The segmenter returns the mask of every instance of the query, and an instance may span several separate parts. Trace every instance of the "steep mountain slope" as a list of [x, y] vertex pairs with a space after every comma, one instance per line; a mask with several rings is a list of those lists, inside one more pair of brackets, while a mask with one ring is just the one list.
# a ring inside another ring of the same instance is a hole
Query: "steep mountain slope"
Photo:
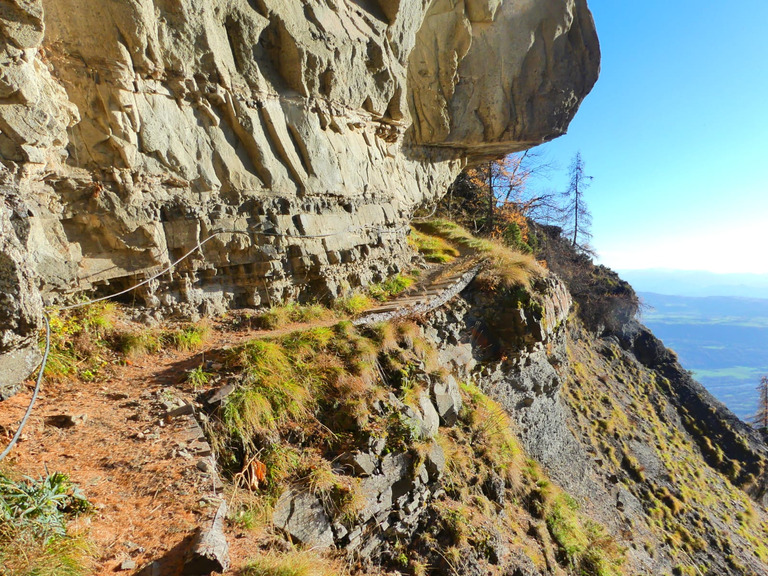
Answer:
[[[411, 320], [362, 326], [334, 319], [320, 307], [293, 307], [223, 320], [206, 340], [192, 344], [193, 329], [130, 328], [128, 334], [100, 332], [98, 347], [120, 342], [117, 353], [97, 347], [95, 355], [115, 354], [126, 366], [90, 375], [94, 383], [66, 379], [51, 389], [63, 399], [45, 398], [25, 441], [15, 449], [16, 473], [37, 474], [41, 457], [78, 482], [100, 511], [90, 522], [97, 545], [94, 572], [106, 574], [132, 561], [140, 573], [181, 574], [196, 525], [220, 505], [221, 497], [209, 494], [211, 484], [229, 506], [225, 528], [233, 571], [242, 575], [321, 574], [505, 575], [764, 574], [768, 568], [768, 519], [764, 507], [766, 448], [761, 438], [707, 394], [648, 331], [634, 321], [618, 325], [619, 330], [586, 328], [581, 315], [593, 322], [600, 317], [580, 309], [561, 280], [528, 257], [508, 252], [504, 268], [490, 260], [478, 278], [446, 305]], [[209, 458], [197, 456], [201, 440], [189, 436], [190, 410], [206, 428], [206, 453], [212, 449], [223, 474], [218, 481]], [[82, 332], [99, 316], [87, 311], [62, 322], [79, 347], [88, 341]], [[308, 324], [249, 334], [250, 326], [273, 326], [282, 318], [303, 318]], [[157, 352], [150, 345], [155, 341], [177, 342], [178, 350]], [[178, 398], [190, 399], [195, 387], [204, 389], [195, 403], [176, 408]], [[61, 427], [60, 406], [67, 406], [74, 424]], [[113, 395], [119, 406], [112, 413], [97, 409]], [[151, 508], [132, 521], [127, 517], [146, 501]], [[8, 427], [24, 405], [13, 402]], [[86, 421], [77, 410], [92, 411]], [[600, 310], [610, 315], [611, 302]]]

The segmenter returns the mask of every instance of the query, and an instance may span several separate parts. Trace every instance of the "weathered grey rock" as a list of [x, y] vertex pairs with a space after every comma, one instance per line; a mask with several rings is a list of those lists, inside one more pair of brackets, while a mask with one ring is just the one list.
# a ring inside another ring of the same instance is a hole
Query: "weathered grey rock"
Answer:
[[483, 493], [491, 500], [502, 506], [503, 506], [506, 498], [505, 487], [504, 482], [501, 477], [496, 474], [490, 474], [486, 479], [482, 487]]
[[341, 455], [338, 459], [338, 463], [345, 468], [347, 472], [358, 476], [369, 476], [373, 474], [377, 467], [378, 463], [378, 458], [370, 453], [364, 452], [356, 452], [354, 453], [348, 453]]
[[193, 543], [186, 557], [182, 574], [186, 576], [206, 576], [213, 572], [222, 573], [228, 570], [230, 563], [228, 544], [223, 529], [223, 525], [227, 510], [226, 502], [222, 499], [209, 525], [200, 527]]
[[431, 482], [436, 482], [441, 478], [446, 465], [446, 461], [444, 452], [441, 446], [436, 442], [432, 442], [430, 445], [425, 457], [424, 464], [428, 477]]
[[458, 384], [453, 376], [449, 374], [444, 379], [433, 382], [432, 393], [433, 399], [442, 424], [446, 426], [451, 426], [455, 425], [461, 410], [462, 404], [461, 396]]
[[8, 190], [28, 205], [26, 230], [7, 228], [8, 215], [0, 215], [0, 278], [11, 297], [0, 300], [0, 356], [29, 346], [29, 334], [39, 326], [41, 292], [48, 300], [96, 287], [111, 292], [127, 288], [192, 249], [216, 231], [227, 230], [179, 266], [172, 281], [163, 276], [136, 293], [145, 305], [189, 313], [212, 313], [233, 305], [257, 306], [297, 297], [329, 298], [400, 271], [408, 262], [407, 223], [415, 207], [438, 198], [467, 161], [527, 148], [562, 133], [598, 74], [599, 54], [592, 19], [583, 0], [542, 0], [526, 3], [509, 0], [402, 0], [389, 2], [212, 0], [203, 11], [196, 0], [112, 0], [7, 0], [0, 17], [0, 160], [10, 176]]
[[433, 438], [437, 435], [440, 421], [438, 413], [429, 396], [429, 392], [422, 392], [419, 397], [419, 407], [421, 411], [421, 439], [424, 440]]
[[13, 183], [9, 181], [9, 175], [0, 168], [0, 400], [4, 400], [18, 390], [20, 384], [40, 362], [41, 356], [37, 344], [37, 329], [41, 326], [42, 314], [42, 302], [36, 286], [36, 275], [30, 264], [28, 253], [31, 230], [26, 206], [13, 191]]
[[333, 545], [334, 539], [331, 523], [319, 499], [315, 496], [306, 492], [297, 492], [290, 490], [282, 494], [275, 507], [273, 518], [274, 525], [290, 534], [296, 540], [308, 546], [323, 549]]
[[40, 363], [42, 357], [39, 350], [35, 345], [25, 347], [13, 350], [0, 356], [0, 401], [5, 400], [19, 391], [22, 382]]

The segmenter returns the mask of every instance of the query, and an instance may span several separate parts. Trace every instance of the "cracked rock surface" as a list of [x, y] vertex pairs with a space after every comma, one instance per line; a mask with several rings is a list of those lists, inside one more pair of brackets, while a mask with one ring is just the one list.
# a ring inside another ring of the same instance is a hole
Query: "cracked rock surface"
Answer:
[[214, 233], [225, 230], [179, 266], [173, 278], [163, 276], [136, 293], [136, 301], [152, 308], [199, 313], [220, 311], [234, 305], [264, 306], [288, 298], [327, 298], [398, 272], [408, 262], [407, 224], [415, 208], [438, 198], [465, 164], [532, 146], [562, 134], [598, 76], [599, 46], [586, 0], [397, 0], [209, 0], [0, 0], [0, 227], [0, 274], [3, 284], [0, 321], [0, 356], [24, 372], [32, 361], [23, 351], [40, 320], [41, 304], [92, 289], [109, 294], [146, 279]]

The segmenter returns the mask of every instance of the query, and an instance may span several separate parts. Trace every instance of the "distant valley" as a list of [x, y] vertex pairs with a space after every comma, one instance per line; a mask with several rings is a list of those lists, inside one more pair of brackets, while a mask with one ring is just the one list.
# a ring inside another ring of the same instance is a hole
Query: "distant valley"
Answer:
[[[677, 353], [683, 366], [695, 373], [695, 377], [717, 398], [724, 403], [740, 418], [747, 420], [755, 413], [757, 393], [755, 389], [762, 375], [768, 375], [768, 299], [748, 298], [729, 296], [690, 297], [638, 291], [646, 307], [640, 318], [666, 345]], [[742, 292], [756, 292], [760, 290], [740, 286]], [[637, 282], [639, 290], [644, 282]]]

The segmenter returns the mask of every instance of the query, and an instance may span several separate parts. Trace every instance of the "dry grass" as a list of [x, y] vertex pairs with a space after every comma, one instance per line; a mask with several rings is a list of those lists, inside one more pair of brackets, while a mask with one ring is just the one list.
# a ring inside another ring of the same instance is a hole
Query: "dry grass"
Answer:
[[417, 225], [420, 231], [442, 238], [453, 244], [470, 250], [476, 254], [485, 257], [491, 265], [478, 276], [478, 280], [489, 290], [519, 286], [529, 287], [532, 280], [543, 275], [543, 270], [532, 255], [524, 254], [501, 243], [487, 239], [475, 237], [462, 227], [450, 221], [439, 219]]
[[471, 433], [473, 446], [477, 446], [478, 453], [491, 468], [502, 476], [509, 485], [519, 485], [521, 473], [525, 462], [524, 454], [514, 434], [512, 421], [504, 409], [496, 402], [484, 394], [476, 387], [465, 383], [462, 387], [465, 401], [464, 419]]
[[348, 572], [341, 563], [312, 551], [299, 551], [293, 550], [286, 553], [268, 552], [251, 561], [242, 572], [242, 576], [342, 576]]

